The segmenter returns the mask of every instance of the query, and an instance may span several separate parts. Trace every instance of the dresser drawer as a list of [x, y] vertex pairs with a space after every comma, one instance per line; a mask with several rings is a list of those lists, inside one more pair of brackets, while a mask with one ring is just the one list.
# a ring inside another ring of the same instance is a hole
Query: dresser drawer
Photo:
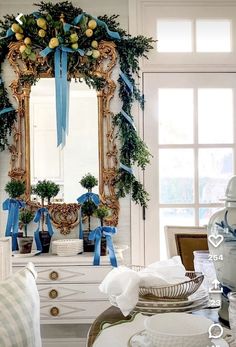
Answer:
[[36, 270], [38, 275], [37, 282], [38, 284], [43, 283], [48, 283], [52, 282], [53, 283], [57, 282], [72, 283], [100, 283], [104, 278], [109, 271], [111, 271], [111, 267], [107, 266], [108, 267], [90, 266], [78, 266], [58, 267], [54, 266], [50, 267], [51, 266], [44, 267], [36, 266]]
[[110, 303], [108, 301], [80, 302], [58, 302], [56, 301], [52, 303], [45, 302], [41, 302], [41, 306], [40, 310], [41, 314], [41, 320], [43, 324], [43, 321], [53, 320], [56, 322], [60, 323], [60, 321], [69, 321], [73, 322], [73, 320], [77, 320], [91, 319], [91, 321], [94, 319], [105, 310], [110, 307]]
[[53, 284], [38, 284], [37, 287], [38, 288], [41, 302], [46, 301], [74, 301], [107, 300], [107, 296], [99, 291], [98, 284], [66, 284], [57, 283]]

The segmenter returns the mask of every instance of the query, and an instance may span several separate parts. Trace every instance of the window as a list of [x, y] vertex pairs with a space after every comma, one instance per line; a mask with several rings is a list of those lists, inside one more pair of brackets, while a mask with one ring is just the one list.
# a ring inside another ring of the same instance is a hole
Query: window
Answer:
[[172, 20], [166, 19], [157, 19], [157, 32], [156, 36], [158, 41], [157, 44], [157, 50], [159, 53], [166, 52], [164, 53], [176, 52], [196, 52], [200, 53], [205, 52], [231, 52], [231, 20], [219, 20], [209, 19], [211, 20], [204, 19], [190, 20], [178, 19]]
[[145, 177], [146, 187], [151, 194], [151, 206], [146, 215], [154, 213], [160, 234], [159, 250], [161, 258], [165, 258], [166, 254], [164, 232], [164, 225], [178, 225], [201, 226], [208, 223], [210, 217], [223, 203], [219, 200], [225, 197], [225, 190], [229, 179], [234, 173], [235, 144], [234, 129], [236, 122], [236, 113], [234, 109], [236, 86], [236, 74], [212, 73], [146, 73], [144, 77], [144, 91], [147, 98], [147, 103], [144, 121], [144, 134], [153, 155], [152, 164], [147, 170]]

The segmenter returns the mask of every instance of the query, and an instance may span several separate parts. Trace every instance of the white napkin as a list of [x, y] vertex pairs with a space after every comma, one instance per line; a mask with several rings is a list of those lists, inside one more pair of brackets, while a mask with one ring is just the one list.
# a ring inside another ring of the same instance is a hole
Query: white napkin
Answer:
[[140, 279], [138, 273], [124, 266], [120, 266], [117, 268], [115, 268], [110, 272], [108, 274], [102, 282], [99, 287], [100, 291], [111, 296], [115, 296], [115, 300], [117, 304], [124, 316], [127, 316], [132, 310], [135, 306], [138, 300], [139, 287]]
[[190, 279], [184, 275], [186, 271], [181, 261], [180, 257], [177, 256], [165, 261], [156, 262], [139, 272], [134, 271], [124, 266], [121, 266], [112, 270], [105, 278], [99, 286], [100, 291], [115, 299], [115, 301], [120, 309], [124, 316], [127, 316], [137, 304], [139, 295], [139, 287], [142, 286], [146, 287], [155, 286], [159, 287], [181, 282]]

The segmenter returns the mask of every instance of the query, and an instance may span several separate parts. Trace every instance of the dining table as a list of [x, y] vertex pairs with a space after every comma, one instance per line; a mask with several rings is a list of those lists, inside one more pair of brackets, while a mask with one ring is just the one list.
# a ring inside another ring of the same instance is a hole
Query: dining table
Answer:
[[[117, 323], [121, 321], [127, 320], [128, 321], [132, 320], [132, 314], [128, 315], [129, 316], [124, 317], [119, 308], [115, 307], [116, 306], [111, 306], [96, 318], [96, 319], [91, 326], [88, 332], [87, 338], [87, 342], [86, 347], [93, 347], [94, 342], [101, 331], [104, 324], [107, 323], [112, 324]], [[193, 312], [193, 314], [202, 316], [211, 319], [213, 322], [222, 324], [222, 326], [227, 326], [221, 322], [219, 322], [218, 309], [216, 308], [207, 308], [197, 311]], [[103, 347], [107, 347], [109, 346], [105, 346]]]

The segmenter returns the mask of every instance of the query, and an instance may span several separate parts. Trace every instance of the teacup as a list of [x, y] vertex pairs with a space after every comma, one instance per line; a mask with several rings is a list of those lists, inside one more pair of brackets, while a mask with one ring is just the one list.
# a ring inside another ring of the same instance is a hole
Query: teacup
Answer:
[[206, 347], [212, 345], [211, 341], [209, 337], [209, 328], [214, 323], [210, 320], [204, 317], [195, 316], [191, 314], [183, 313], [165, 313], [161, 314], [157, 314], [147, 318], [144, 323], [147, 335], [154, 346], [161, 347]]

